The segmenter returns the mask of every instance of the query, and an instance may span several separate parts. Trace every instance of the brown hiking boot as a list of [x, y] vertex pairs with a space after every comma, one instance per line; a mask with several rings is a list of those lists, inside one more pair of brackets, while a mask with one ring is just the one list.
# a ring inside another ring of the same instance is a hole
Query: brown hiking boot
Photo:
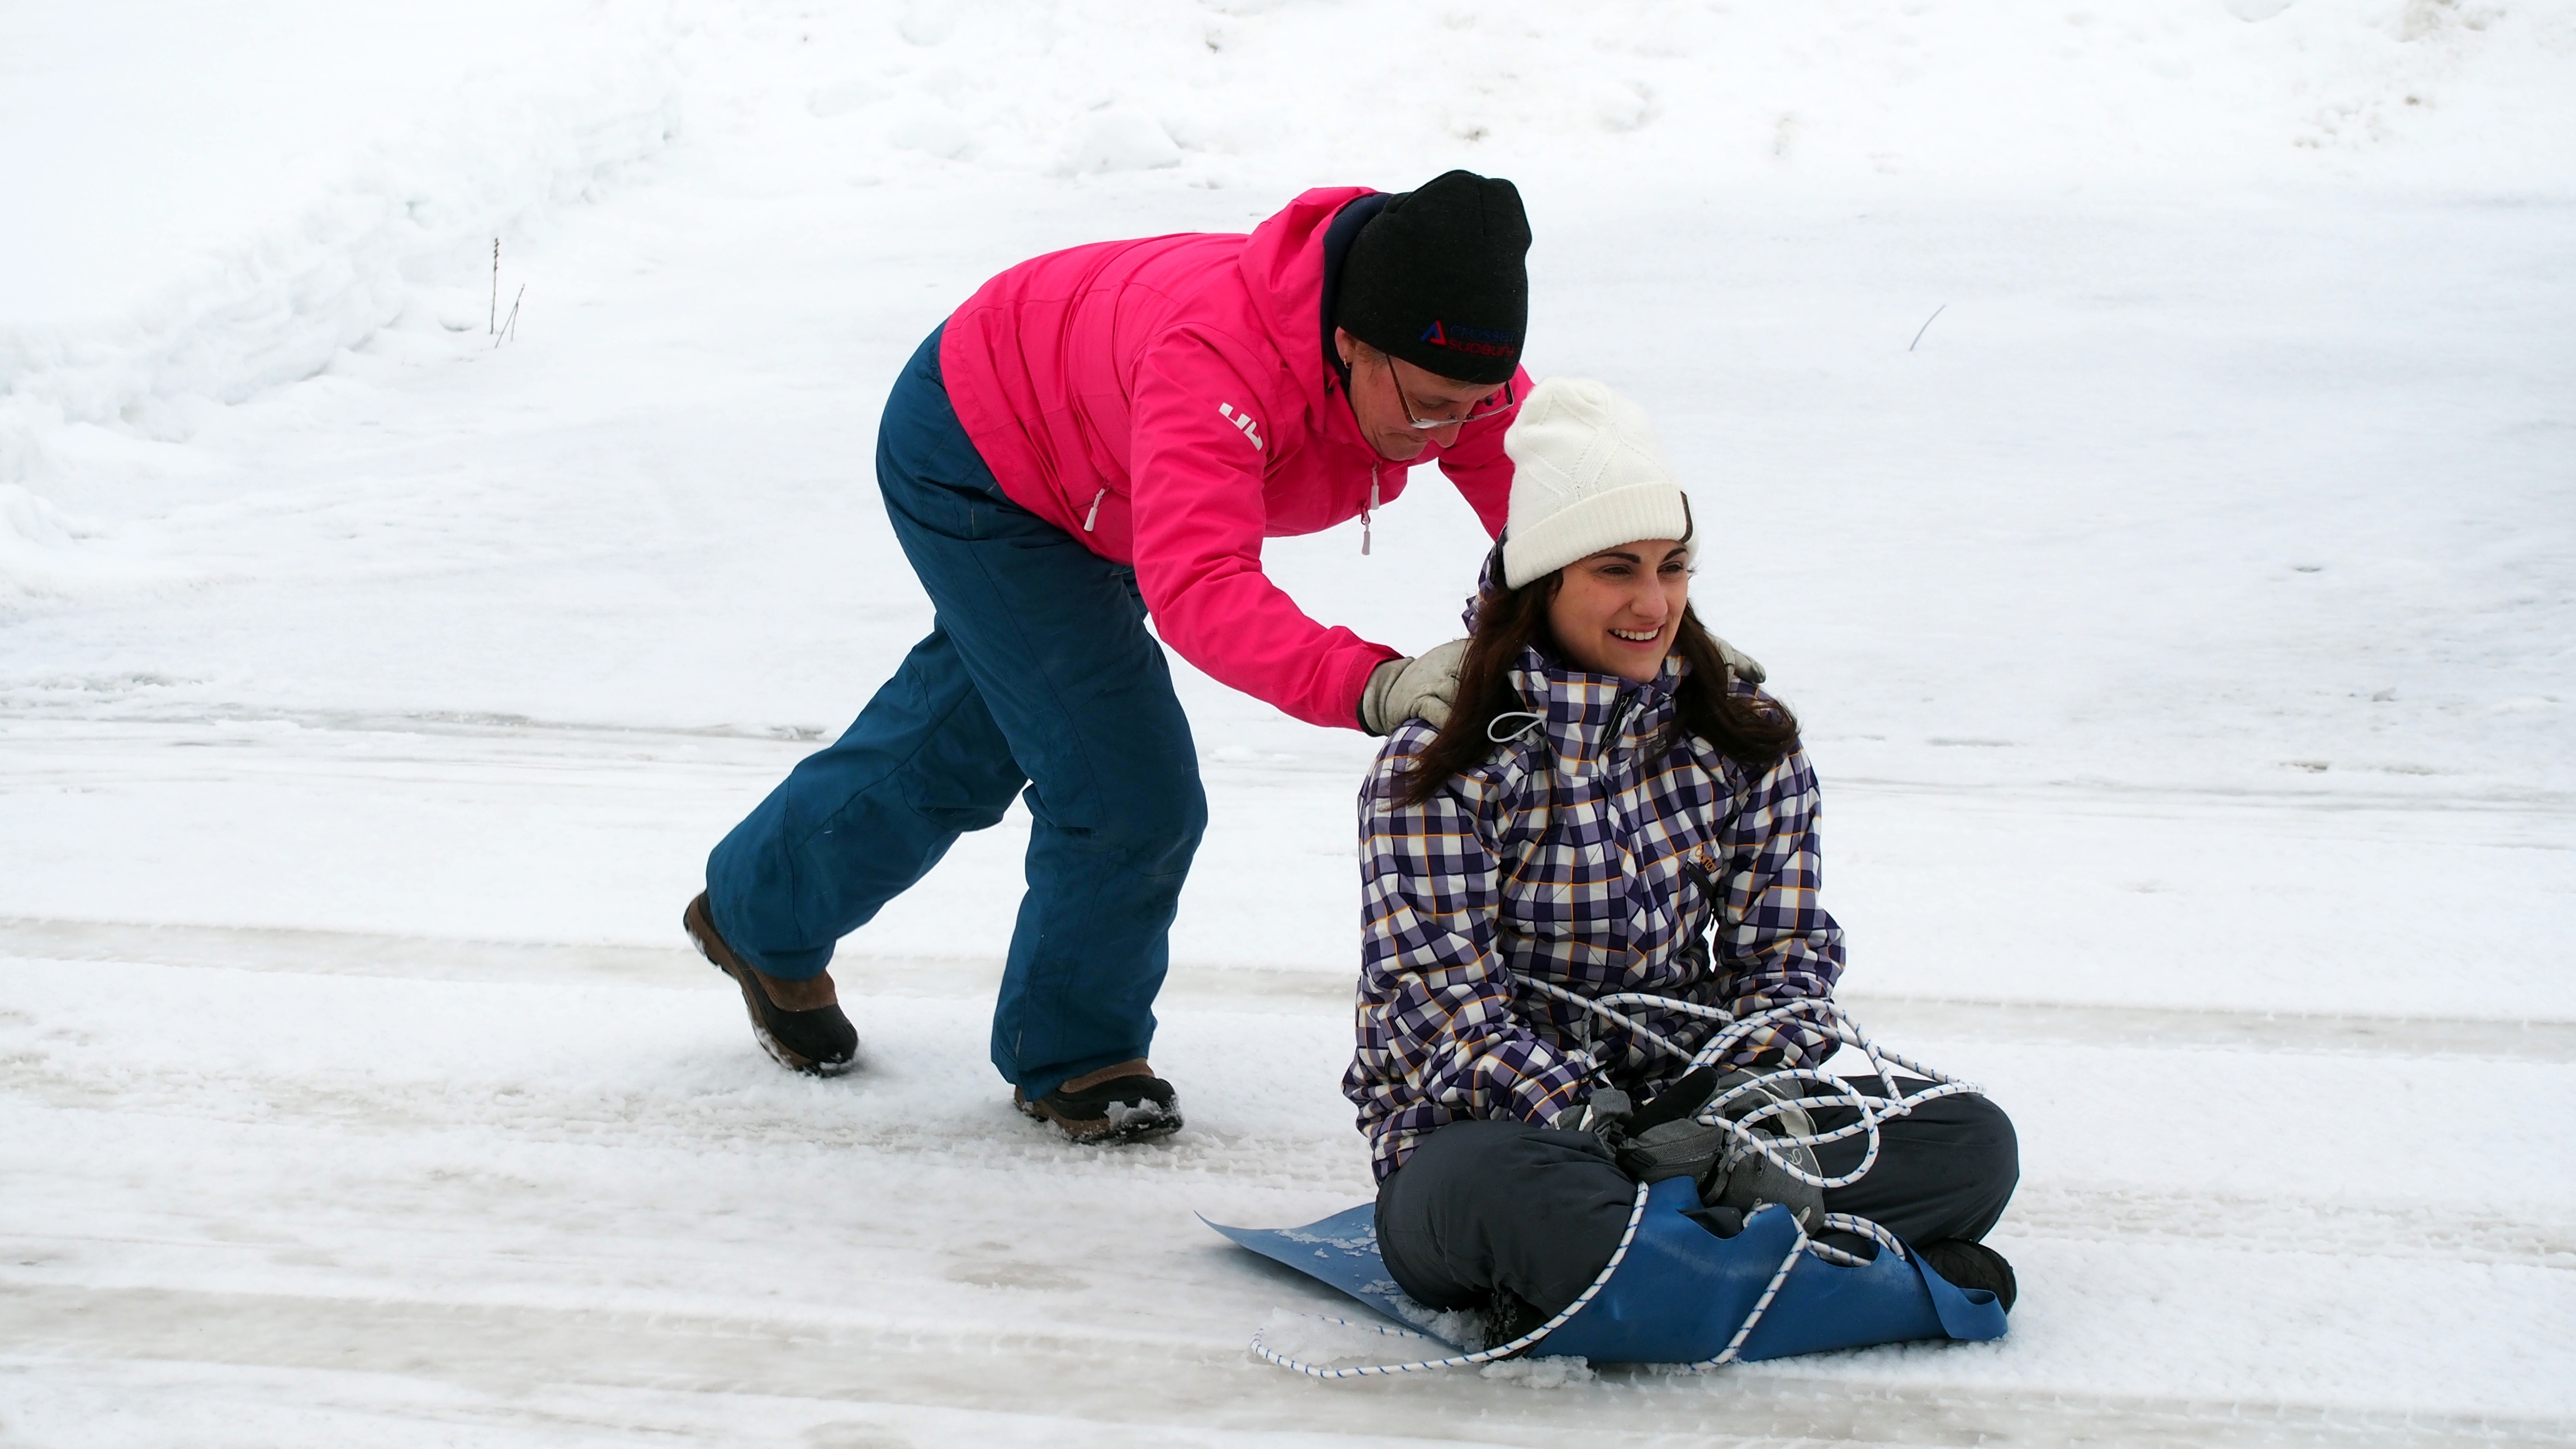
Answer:
[[714, 927], [704, 891], [684, 909], [683, 928], [709, 961], [735, 980], [741, 991], [756, 1039], [775, 1060], [792, 1070], [818, 1076], [835, 1076], [856, 1066], [857, 1033], [837, 1003], [837, 993], [827, 972], [806, 980], [790, 980], [766, 975], [742, 959], [725, 943]]
[[1031, 1102], [1015, 1087], [1014, 1103], [1024, 1114], [1052, 1123], [1078, 1143], [1130, 1142], [1168, 1135], [1184, 1125], [1172, 1086], [1154, 1075], [1146, 1059], [1138, 1058], [1074, 1078]]

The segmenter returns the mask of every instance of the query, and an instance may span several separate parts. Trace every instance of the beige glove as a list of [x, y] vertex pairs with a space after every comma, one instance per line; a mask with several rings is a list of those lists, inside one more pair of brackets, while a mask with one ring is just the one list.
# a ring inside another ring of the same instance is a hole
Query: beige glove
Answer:
[[1360, 701], [1360, 722], [1369, 735], [1384, 736], [1408, 719], [1420, 718], [1436, 727], [1446, 724], [1457, 686], [1458, 672], [1469, 641], [1461, 638], [1441, 645], [1416, 658], [1399, 658], [1385, 661], [1372, 673]]
[[1768, 677], [1760, 663], [1722, 639], [1711, 633], [1710, 637], [1717, 651], [1735, 677], [1747, 683], [1759, 685]]

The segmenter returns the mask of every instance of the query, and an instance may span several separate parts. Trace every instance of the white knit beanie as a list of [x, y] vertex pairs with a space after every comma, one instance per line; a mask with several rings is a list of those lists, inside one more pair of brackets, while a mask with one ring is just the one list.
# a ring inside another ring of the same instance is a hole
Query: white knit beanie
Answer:
[[1601, 550], [1644, 539], [1679, 539], [1694, 543], [1687, 501], [1657, 442], [1644, 410], [1597, 380], [1552, 377], [1536, 385], [1520, 405], [1505, 437], [1505, 449], [1515, 465], [1503, 552], [1504, 585], [1516, 588]]

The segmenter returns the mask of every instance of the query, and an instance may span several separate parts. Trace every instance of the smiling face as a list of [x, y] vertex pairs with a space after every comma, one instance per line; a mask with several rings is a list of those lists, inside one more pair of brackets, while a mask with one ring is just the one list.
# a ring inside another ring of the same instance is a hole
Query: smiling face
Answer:
[[1596, 553], [1562, 568], [1547, 620], [1568, 663], [1587, 672], [1614, 675], [1640, 683], [1653, 681], [1671, 649], [1687, 603], [1689, 579], [1688, 546], [1679, 540], [1635, 541]]

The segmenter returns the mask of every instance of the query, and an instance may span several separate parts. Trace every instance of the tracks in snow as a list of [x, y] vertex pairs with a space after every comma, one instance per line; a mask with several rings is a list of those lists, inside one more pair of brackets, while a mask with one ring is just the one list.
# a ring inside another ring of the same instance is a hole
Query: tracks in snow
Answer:
[[[432, 1363], [439, 1378], [512, 1397], [562, 1383], [809, 1401], [970, 1407], [981, 1414], [1069, 1415], [1094, 1425], [1124, 1425], [1153, 1443], [1186, 1426], [1228, 1442], [1280, 1431], [1302, 1442], [1475, 1442], [1557, 1449], [1574, 1433], [1582, 1444], [1646, 1446], [1725, 1439], [1873, 1444], [2116, 1443], [2141, 1449], [2305, 1445], [2377, 1449], [2576, 1444], [2576, 1431], [2560, 1423], [2501, 1416], [2377, 1413], [2303, 1405], [1982, 1389], [1973, 1392], [1902, 1386], [1864, 1387], [1782, 1371], [1695, 1376], [1650, 1370], [1608, 1370], [1589, 1394], [1523, 1396], [1465, 1374], [1332, 1386], [1328, 1391], [1242, 1363], [1240, 1354], [1108, 1334], [949, 1332], [937, 1325], [571, 1309], [521, 1303], [467, 1303], [15, 1284], [0, 1288], [0, 1342], [46, 1345], [53, 1355], [409, 1375]], [[1211, 1406], [1203, 1385], [1210, 1374], [1227, 1379], [1226, 1401]], [[503, 1408], [486, 1411], [495, 1429], [518, 1420]], [[1016, 1366], [1009, 1374], [989, 1370], [997, 1356]]]
[[[174, 1059], [97, 1063], [80, 1052], [23, 1048], [0, 1055], [0, 1091], [62, 1110], [133, 1110], [236, 1123], [294, 1122], [357, 1135], [475, 1133], [518, 1142], [710, 1151], [775, 1149], [860, 1154], [899, 1176], [911, 1154], [967, 1148], [992, 1160], [1088, 1172], [1013, 1114], [977, 1096], [919, 1111], [914, 1084], [872, 1084], [900, 1104], [887, 1110], [855, 1084], [817, 1100], [783, 1098], [697, 1081], [653, 1083], [425, 1077], [343, 1069], [290, 1070]], [[2476, 1215], [2345, 1197], [2229, 1194], [2062, 1181], [2026, 1183], [2006, 1224], [2021, 1237], [2084, 1241], [2168, 1239], [2263, 1253], [2312, 1253], [2576, 1270], [2576, 1219], [2505, 1210]], [[704, 992], [714, 1017], [733, 1026], [724, 985], [686, 948], [441, 941], [388, 935], [18, 919], [0, 921], [0, 960], [136, 964], [276, 974], [584, 987], [612, 985]], [[2353, 1056], [2446, 1054], [2464, 1060], [2576, 1064], [2576, 1024], [2261, 1014], [1891, 998], [1858, 1001], [1863, 1018], [1895, 1038]], [[970, 1038], [999, 966], [844, 957], [841, 975], [848, 996], [877, 999], [893, 1030]], [[1166, 998], [1170, 1010], [1320, 1018], [1346, 1010], [1346, 986], [1312, 972], [1180, 969]], [[1199, 1130], [1158, 1149], [1158, 1167], [1219, 1180], [1275, 1183], [1285, 1163], [1329, 1159], [1342, 1123], [1329, 1138]]]
[[[2576, 1063], [2576, 1022], [2347, 1014], [2297, 1014], [2101, 1004], [2012, 1002], [1853, 993], [1844, 998], [1864, 1021], [1889, 1036], [2345, 1055], [2443, 1056], [2546, 1063]], [[514, 982], [580, 979], [663, 986], [704, 985], [709, 968], [687, 947], [473, 941], [327, 931], [0, 918], [0, 956], [389, 978]], [[1308, 970], [1181, 965], [1174, 967], [1164, 999], [1208, 1007], [1296, 1004], [1339, 1010], [1349, 1003], [1349, 981]], [[1002, 969], [997, 961], [878, 957], [847, 951], [835, 960], [835, 977], [853, 994], [988, 1000]]]
[[[79, 1039], [114, 1018], [35, 1012], [0, 994], [0, 1107], [47, 1141], [181, 1152], [202, 1139], [248, 1155], [209, 1181], [212, 1207], [125, 1201], [114, 1161], [26, 1174], [42, 1193], [115, 1208], [112, 1224], [22, 1207], [0, 1240], [0, 1372], [86, 1371], [121, 1386], [131, 1364], [195, 1365], [465, 1385], [481, 1396], [449, 1422], [544, 1433], [534, 1397], [559, 1391], [615, 1405], [619, 1436], [771, 1442], [703, 1427], [711, 1405], [758, 1404], [762, 1424], [910, 1411], [942, 1426], [1076, 1422], [1079, 1442], [1704, 1442], [1710, 1438], [1888, 1443], [2576, 1445], [2576, 1420], [2327, 1407], [2404, 1401], [2465, 1409], [2434, 1370], [2313, 1385], [2295, 1374], [2244, 1372], [2216, 1390], [2186, 1374], [2171, 1395], [2082, 1393], [2096, 1363], [2125, 1389], [2154, 1391], [2163, 1380], [2112, 1369], [2125, 1348], [2050, 1351], [2051, 1337], [2131, 1333], [2156, 1362], [2225, 1363], [2203, 1331], [2264, 1325], [2310, 1355], [2337, 1341], [2338, 1314], [2374, 1311], [2331, 1280], [2374, 1277], [2552, 1323], [2576, 1263], [2576, 1222], [2525, 1199], [2469, 1215], [2382, 1197], [2228, 1193], [2060, 1177], [2027, 1182], [2002, 1231], [2052, 1290], [2022, 1314], [2034, 1339], [2007, 1362], [1893, 1351], [1697, 1380], [1623, 1369], [1564, 1395], [1527, 1394], [1465, 1376], [1319, 1391], [1249, 1364], [1238, 1345], [1267, 1304], [1311, 1302], [1304, 1285], [1263, 1281], [1183, 1236], [1087, 1253], [1008, 1205], [1022, 1184], [1044, 1179], [1059, 1217], [1159, 1223], [1216, 1202], [1300, 1203], [1351, 1177], [1347, 1128], [1315, 1045], [1346, 1019], [1349, 983], [1329, 971], [1180, 965], [1165, 1000], [1203, 1038], [1240, 1040], [1243, 1022], [1272, 1023], [1267, 1057], [1292, 1047], [1312, 1097], [1120, 1159], [1071, 1154], [1008, 1114], [972, 1059], [997, 962], [844, 955], [835, 974], [910, 1043], [887, 1075], [814, 1089], [762, 1077], [722, 983], [684, 946], [445, 940], [413, 935], [24, 918], [0, 920], [0, 967], [63, 983], [66, 968], [149, 967], [216, 1011], [301, 992], [360, 1009], [504, 1013], [551, 1000], [607, 1001], [651, 1038], [624, 1050], [661, 1059], [682, 1016], [723, 1041], [675, 1070], [512, 1066], [530, 1036], [417, 1035], [491, 1049], [452, 1074], [337, 1054], [270, 1055], [241, 1021], [205, 1023], [232, 1050], [117, 1053]], [[2424, 1058], [2550, 1072], [2576, 1062], [2576, 1022], [2254, 1012], [1854, 994], [1854, 1010], [1890, 1040], [2196, 1054], [2194, 1070], [2230, 1074], [2257, 1056], [2298, 1055], [2348, 1079]], [[593, 732], [462, 717], [326, 725], [340, 742], [413, 727], [421, 738], [359, 759], [325, 743], [317, 762], [358, 782], [448, 767], [450, 745], [531, 773], [637, 766], [694, 748], [772, 760], [798, 742], [756, 732]], [[800, 1275], [744, 1245], [794, 1216], [759, 1199], [763, 1176], [817, 1171], [911, 1214], [889, 1225], [868, 1207], [835, 1218], [813, 1250], [851, 1255], [835, 1300], [800, 1305]], [[704, 1254], [670, 1282], [775, 1285], [790, 1308], [655, 1288], [653, 1260]], [[2188, 1299], [2217, 1287], [2190, 1274], [2237, 1278], [2286, 1296], [2246, 1319]], [[315, 749], [268, 750], [256, 733], [222, 741], [262, 769], [293, 773], [317, 764]], [[597, 1229], [603, 1181], [640, 1190], [610, 1234]], [[1229, 1082], [1214, 1058], [1190, 1064], [1192, 1081]], [[192, 770], [213, 752], [192, 747], [162, 758]], [[300, 1182], [302, 1163], [363, 1163]], [[97, 779], [115, 748], [63, 776]], [[960, 1193], [953, 1222], [921, 1205]]]

